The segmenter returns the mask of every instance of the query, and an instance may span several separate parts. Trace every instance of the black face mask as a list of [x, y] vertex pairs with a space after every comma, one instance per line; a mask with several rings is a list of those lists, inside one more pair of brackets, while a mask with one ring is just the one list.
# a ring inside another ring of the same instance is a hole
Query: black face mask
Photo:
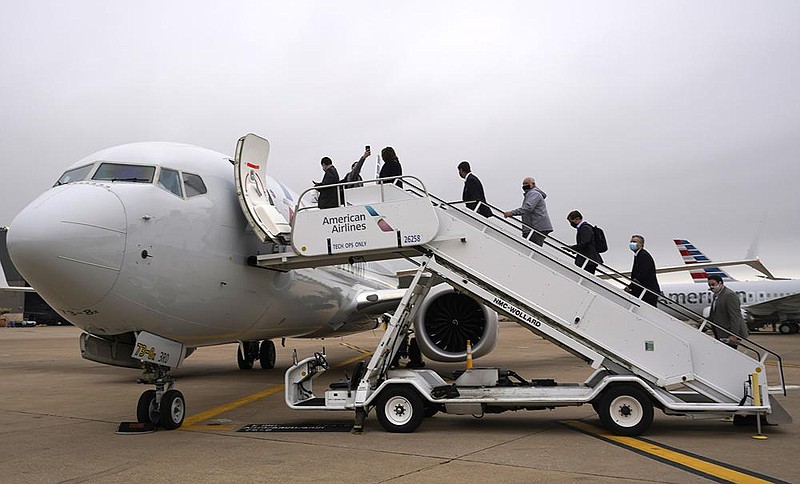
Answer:
[[532, 188], [530, 185], [522, 185], [522, 190], [526, 192]]

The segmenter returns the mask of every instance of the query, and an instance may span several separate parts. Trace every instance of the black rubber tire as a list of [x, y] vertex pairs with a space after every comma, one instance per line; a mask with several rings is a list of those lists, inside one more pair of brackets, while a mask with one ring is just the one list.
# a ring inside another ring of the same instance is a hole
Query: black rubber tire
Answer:
[[160, 416], [156, 406], [156, 391], [151, 389], [142, 393], [138, 400], [136, 413], [137, 417], [137, 422], [158, 424]]
[[616, 435], [625, 436], [638, 436], [646, 431], [652, 423], [654, 415], [654, 408], [651, 398], [639, 386], [629, 385], [613, 385], [605, 390], [596, 407], [600, 419], [605, 427]]
[[179, 428], [182, 424], [186, 414], [186, 409], [185, 400], [181, 392], [177, 390], [169, 390], [163, 394], [159, 407], [160, 420], [158, 425], [167, 430], [173, 430]]
[[792, 323], [783, 323], [779, 324], [778, 329], [779, 333], [784, 334], [792, 334], [793, 332], [793, 328], [791, 324]]
[[260, 365], [262, 369], [272, 369], [275, 367], [276, 359], [276, 349], [274, 343], [270, 340], [263, 340], [260, 345], [260, 349], [259, 354]]
[[436, 415], [441, 409], [440, 404], [435, 404], [427, 402], [424, 405], [424, 418], [430, 418]]
[[237, 347], [237, 360], [238, 366], [240, 370], [249, 370], [253, 368], [254, 360], [248, 355], [246, 345], [244, 349], [245, 354], [243, 357], [242, 353], [242, 349]]
[[392, 433], [409, 433], [415, 431], [424, 418], [424, 402], [418, 392], [411, 387], [403, 385], [392, 385], [382, 390], [377, 400], [376, 411], [378, 421], [385, 430]]

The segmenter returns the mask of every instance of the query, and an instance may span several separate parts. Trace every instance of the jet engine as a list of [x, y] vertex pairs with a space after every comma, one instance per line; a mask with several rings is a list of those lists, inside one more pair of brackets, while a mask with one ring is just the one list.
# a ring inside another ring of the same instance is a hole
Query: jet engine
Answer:
[[473, 357], [479, 357], [488, 353], [495, 347], [498, 330], [498, 319], [496, 313], [467, 295], [458, 292], [448, 284], [441, 284], [432, 288], [419, 307], [414, 323], [416, 339], [422, 353], [431, 360], [446, 362], [457, 362], [466, 360], [466, 344], [468, 339], [472, 347]]

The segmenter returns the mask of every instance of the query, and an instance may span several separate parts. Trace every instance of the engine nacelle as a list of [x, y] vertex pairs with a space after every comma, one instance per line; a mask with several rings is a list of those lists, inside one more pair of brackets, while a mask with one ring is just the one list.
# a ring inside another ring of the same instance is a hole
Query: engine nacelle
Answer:
[[422, 353], [429, 359], [444, 362], [457, 362], [466, 360], [466, 341], [470, 341], [474, 358], [487, 354], [494, 348], [499, 327], [497, 313], [468, 296], [458, 292], [445, 283], [433, 287], [419, 307], [414, 323], [416, 339]]

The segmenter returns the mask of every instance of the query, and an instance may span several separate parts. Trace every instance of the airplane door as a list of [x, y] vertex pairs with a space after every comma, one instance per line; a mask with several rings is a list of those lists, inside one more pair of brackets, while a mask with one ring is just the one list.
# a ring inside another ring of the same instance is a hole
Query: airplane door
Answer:
[[279, 212], [270, 198], [266, 182], [266, 168], [270, 147], [268, 140], [251, 133], [238, 140], [234, 161], [237, 193], [242, 210], [251, 227], [262, 241], [274, 240], [284, 244], [290, 244], [291, 226]]

